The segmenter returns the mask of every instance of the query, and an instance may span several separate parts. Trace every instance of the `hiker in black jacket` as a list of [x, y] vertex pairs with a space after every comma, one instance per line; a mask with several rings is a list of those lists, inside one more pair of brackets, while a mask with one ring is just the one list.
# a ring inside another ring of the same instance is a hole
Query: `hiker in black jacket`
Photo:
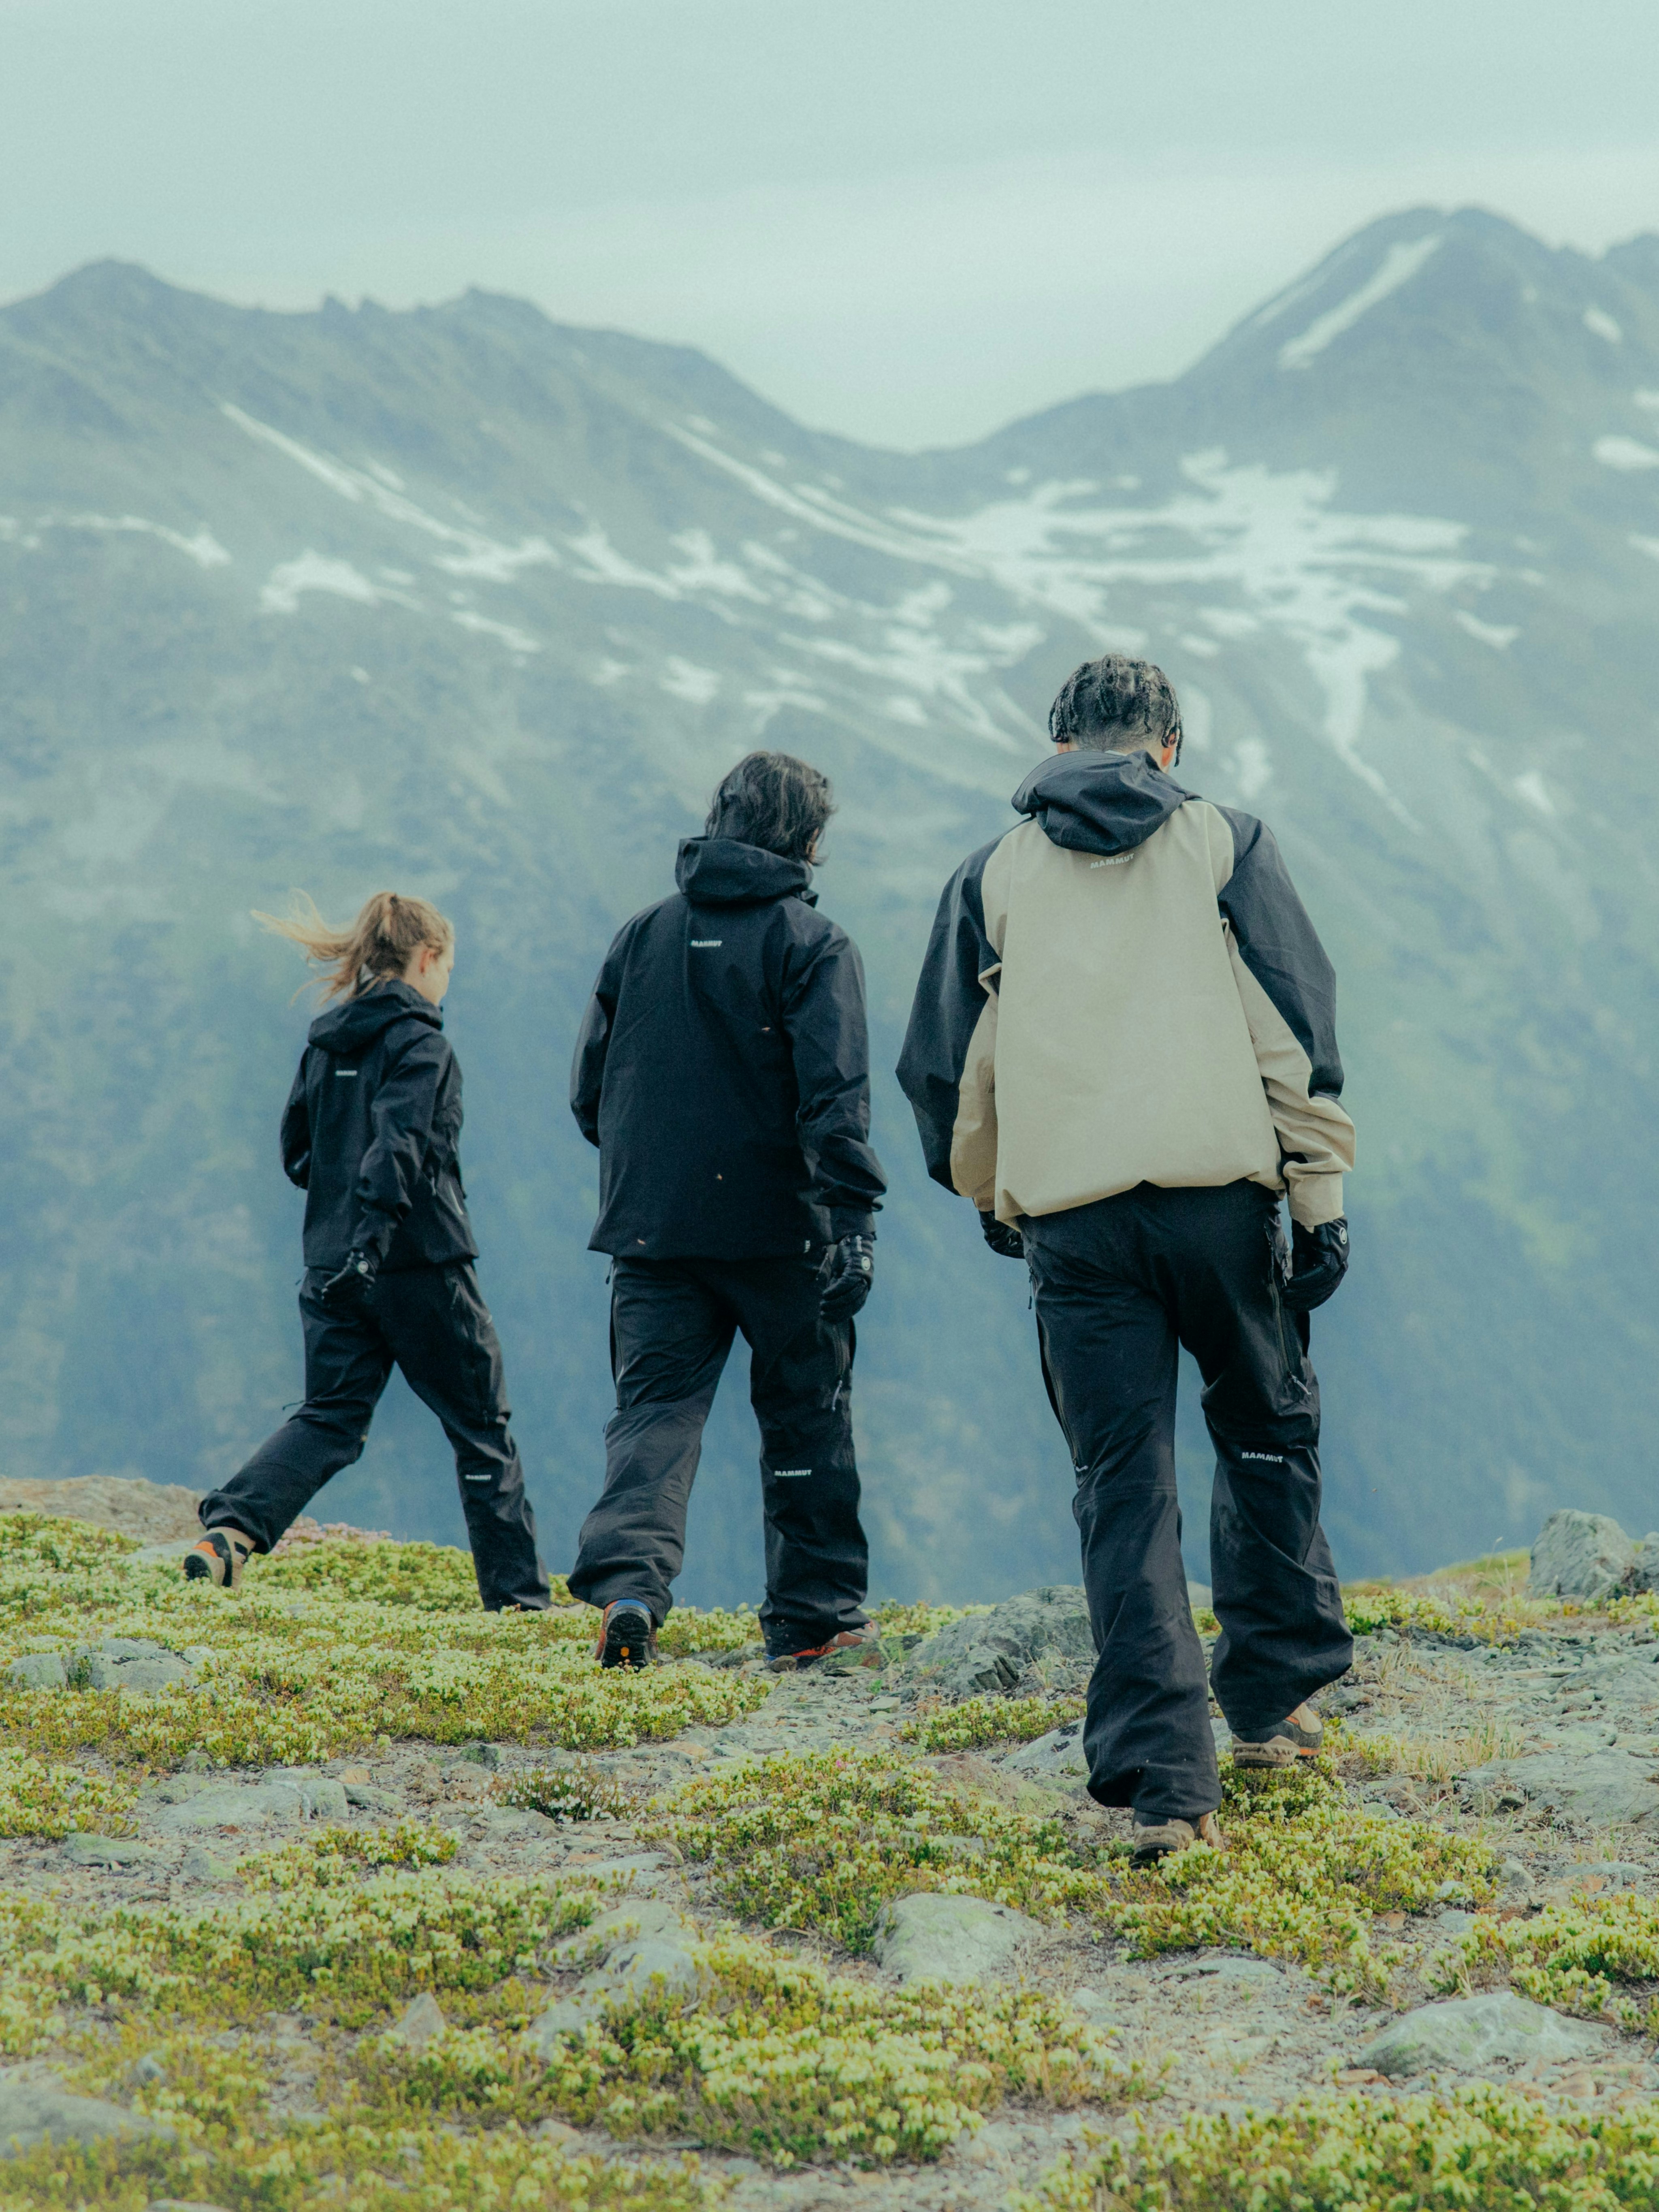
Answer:
[[792, 756], [757, 751], [738, 763], [717, 790], [703, 836], [681, 843], [675, 872], [679, 892], [634, 917], [617, 935], [602, 967], [574, 1055], [571, 1106], [583, 1134], [601, 1151], [599, 1215], [590, 1248], [611, 1254], [611, 1346], [618, 1407], [608, 1426], [606, 1486], [583, 1527], [571, 1591], [604, 1610], [597, 1654], [605, 1666], [645, 1663], [672, 1604], [703, 1427], [737, 1329], [751, 1346], [750, 1395], [761, 1431], [767, 1591], [761, 1617], [769, 1658], [791, 1667], [862, 1639], [868, 1568], [849, 1413], [854, 1324], [872, 1283], [875, 1213], [886, 1183], [869, 1140], [868, 1053], [863, 970], [855, 945], [814, 906], [811, 865], [834, 804], [826, 778]]
[[373, 1414], [394, 1365], [440, 1419], [453, 1446], [482, 1600], [486, 1608], [545, 1608], [550, 1601], [505, 1398], [501, 1348], [472, 1265], [477, 1255], [458, 1163], [463, 1080], [439, 1012], [453, 967], [453, 934], [448, 921], [426, 902], [384, 892], [369, 900], [349, 932], [331, 933], [312, 906], [287, 919], [256, 916], [326, 967], [325, 996], [344, 1001], [314, 1021], [281, 1122], [284, 1171], [307, 1194], [301, 1306], [307, 1395], [299, 1410], [199, 1511], [207, 1534], [185, 1557], [185, 1575], [235, 1588], [250, 1552], [268, 1553], [318, 1490], [361, 1455]]

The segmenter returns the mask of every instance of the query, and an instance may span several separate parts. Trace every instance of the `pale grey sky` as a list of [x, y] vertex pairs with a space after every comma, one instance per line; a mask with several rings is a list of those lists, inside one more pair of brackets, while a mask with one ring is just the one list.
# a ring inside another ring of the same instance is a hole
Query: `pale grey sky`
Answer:
[[480, 284], [533, 299], [554, 317], [701, 345], [796, 416], [850, 435], [906, 446], [958, 441], [1076, 392], [1174, 374], [1246, 311], [1360, 223], [1405, 204], [1478, 203], [1589, 251], [1659, 223], [1659, 7], [1638, 0], [0, 0], [0, 298], [37, 289], [87, 260], [115, 254], [173, 281], [249, 303], [308, 307], [327, 292], [405, 306]]

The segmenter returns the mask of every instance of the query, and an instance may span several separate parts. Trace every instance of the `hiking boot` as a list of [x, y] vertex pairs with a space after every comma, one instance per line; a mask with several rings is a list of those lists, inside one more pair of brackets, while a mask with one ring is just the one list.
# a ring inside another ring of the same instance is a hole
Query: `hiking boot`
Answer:
[[658, 1652], [655, 1624], [650, 1609], [642, 1601], [614, 1601], [605, 1607], [594, 1655], [602, 1668], [640, 1668], [658, 1663]]
[[1181, 1819], [1144, 1824], [1137, 1818], [1133, 1832], [1134, 1844], [1131, 1863], [1135, 1869], [1155, 1865], [1164, 1858], [1202, 1844], [1221, 1852], [1226, 1848], [1217, 1815], [1207, 1812], [1193, 1821]]
[[1271, 1729], [1261, 1741], [1247, 1741], [1233, 1735], [1232, 1755], [1236, 1767], [1270, 1771], [1292, 1768], [1299, 1758], [1314, 1758], [1322, 1747], [1323, 1724], [1312, 1707], [1304, 1702], [1285, 1720]]
[[239, 1589], [245, 1563], [254, 1549], [252, 1541], [239, 1530], [226, 1527], [216, 1527], [208, 1530], [201, 1540], [184, 1556], [183, 1571], [186, 1580], [209, 1579], [215, 1586]]
[[840, 1651], [855, 1650], [875, 1640], [875, 1632], [868, 1623], [854, 1629], [841, 1630], [830, 1629], [827, 1635], [822, 1627], [792, 1627], [784, 1625], [766, 1639], [768, 1671], [782, 1673], [805, 1667]]

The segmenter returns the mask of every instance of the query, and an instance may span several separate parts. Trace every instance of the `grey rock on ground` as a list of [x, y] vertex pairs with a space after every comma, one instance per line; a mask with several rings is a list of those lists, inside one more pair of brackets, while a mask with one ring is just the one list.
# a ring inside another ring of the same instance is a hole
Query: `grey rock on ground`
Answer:
[[35, 1689], [62, 1689], [67, 1686], [67, 1674], [61, 1652], [24, 1654], [13, 1660], [7, 1671], [9, 1680], [16, 1686]]
[[1085, 1594], [1079, 1586], [1051, 1586], [1027, 1592], [1000, 1603], [984, 1614], [964, 1616], [925, 1639], [905, 1659], [897, 1671], [906, 1683], [957, 1696], [1000, 1692], [1011, 1689], [1027, 1668], [1048, 1658], [1092, 1663], [1095, 1653]]
[[1635, 1591], [1651, 1591], [1659, 1588], [1659, 1532], [1649, 1532], [1636, 1546], [1629, 1574], [1629, 1587]]
[[559, 1832], [559, 1824], [547, 1815], [529, 1808], [485, 1807], [474, 1814], [474, 1829], [490, 1838], [556, 1836]]
[[1599, 1861], [1577, 1864], [1571, 1869], [1569, 1880], [1572, 1887], [1589, 1890], [1593, 1893], [1635, 1890], [1654, 1879], [1650, 1869], [1636, 1863], [1622, 1861]]
[[1635, 1547], [1619, 1522], [1607, 1516], [1565, 1509], [1550, 1515], [1532, 1547], [1528, 1594], [1534, 1596], [1558, 1596], [1595, 1604], [1626, 1586], [1635, 1561]]
[[1493, 1762], [1473, 1769], [1460, 1778], [1476, 1790], [1513, 1788], [1530, 1802], [1552, 1806], [1591, 1821], [1659, 1826], [1659, 1787], [1647, 1778], [1655, 1763], [1649, 1754], [1638, 1759], [1617, 1748], [1555, 1752]]
[[1498, 1869], [1497, 1880], [1498, 1895], [1507, 1904], [1516, 1905], [1530, 1900], [1534, 1893], [1535, 1885], [1529, 1871], [1520, 1860], [1511, 1857], [1504, 1859]]
[[1427, 2004], [1393, 2022], [1358, 2051], [1357, 2063], [1397, 2079], [1442, 2069], [1474, 2074], [1497, 2063], [1516, 2064], [1586, 2057], [1602, 2052], [1612, 2040], [1609, 2030], [1566, 2019], [1547, 2008], [1505, 1991]]
[[64, 1845], [64, 1857], [69, 1864], [84, 1867], [124, 1868], [152, 1865], [159, 1863], [162, 1856], [154, 1846], [131, 1838], [114, 1838], [80, 1832], [67, 1838]]
[[236, 1879], [240, 1862], [211, 1851], [203, 1845], [196, 1844], [186, 1850], [179, 1869], [180, 1878], [188, 1883], [214, 1885]]
[[423, 1992], [410, 2002], [392, 2028], [386, 2032], [383, 2040], [402, 2046], [418, 2055], [447, 2030], [447, 2022], [435, 1998], [430, 1992]]
[[563, 2036], [575, 2033], [599, 2016], [607, 2003], [617, 1998], [640, 1996], [655, 1986], [669, 1996], [695, 1996], [702, 1981], [695, 1929], [668, 1905], [649, 1899], [635, 1899], [599, 1916], [592, 1923], [558, 1948], [560, 1955], [574, 1960], [600, 1953], [600, 1962], [584, 1974], [574, 1990], [554, 2003], [525, 2031], [531, 2049], [551, 2057]]
[[300, 1773], [278, 1772], [267, 1775], [258, 1784], [210, 1783], [176, 1802], [161, 1805], [154, 1815], [156, 1826], [174, 1832], [211, 1827], [235, 1827], [297, 1824], [309, 1819], [343, 1820], [347, 1813], [344, 1786], [331, 1778]]
[[0, 1481], [0, 1512], [21, 1510], [88, 1522], [149, 1542], [199, 1537], [198, 1493], [180, 1486], [157, 1485], [141, 1479], [94, 1476], [51, 1480], [9, 1480]]
[[1087, 1778], [1088, 1767], [1084, 1748], [1084, 1722], [1078, 1720], [1066, 1723], [1010, 1753], [1003, 1764], [1009, 1770], [1042, 1778]]
[[342, 1784], [348, 1807], [370, 1812], [384, 1817], [392, 1817], [403, 1810], [400, 1800], [391, 1792], [371, 1784], [347, 1782]]
[[105, 2101], [73, 2095], [53, 2080], [26, 2081], [14, 2075], [0, 2075], [0, 2157], [14, 2156], [50, 2138], [53, 2142], [87, 2142], [117, 2136], [172, 2135], [172, 2129]]
[[902, 1983], [931, 1980], [960, 1985], [981, 1984], [1005, 1976], [1022, 1943], [1041, 1932], [1035, 1923], [1010, 1907], [974, 1897], [921, 1893], [895, 1900], [885, 1911], [873, 1947], [878, 1962]]

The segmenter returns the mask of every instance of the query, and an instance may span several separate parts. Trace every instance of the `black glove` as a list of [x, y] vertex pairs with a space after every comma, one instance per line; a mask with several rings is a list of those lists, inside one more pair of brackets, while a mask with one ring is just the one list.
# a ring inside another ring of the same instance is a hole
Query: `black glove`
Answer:
[[1001, 1223], [992, 1212], [981, 1212], [980, 1218], [981, 1231], [988, 1246], [995, 1255], [1018, 1260], [1024, 1257], [1023, 1237], [1020, 1231]]
[[837, 1322], [851, 1319], [863, 1308], [871, 1289], [873, 1267], [873, 1239], [860, 1234], [843, 1237], [831, 1248], [831, 1267], [821, 1300], [821, 1316], [826, 1321]]
[[379, 1253], [355, 1247], [348, 1255], [344, 1266], [324, 1282], [319, 1294], [325, 1307], [340, 1315], [360, 1315], [368, 1310], [377, 1282], [380, 1264]]
[[1339, 1218], [1311, 1230], [1292, 1222], [1292, 1272], [1281, 1288], [1282, 1304], [1294, 1312], [1309, 1312], [1325, 1303], [1340, 1285], [1349, 1263], [1349, 1235], [1345, 1218]]

